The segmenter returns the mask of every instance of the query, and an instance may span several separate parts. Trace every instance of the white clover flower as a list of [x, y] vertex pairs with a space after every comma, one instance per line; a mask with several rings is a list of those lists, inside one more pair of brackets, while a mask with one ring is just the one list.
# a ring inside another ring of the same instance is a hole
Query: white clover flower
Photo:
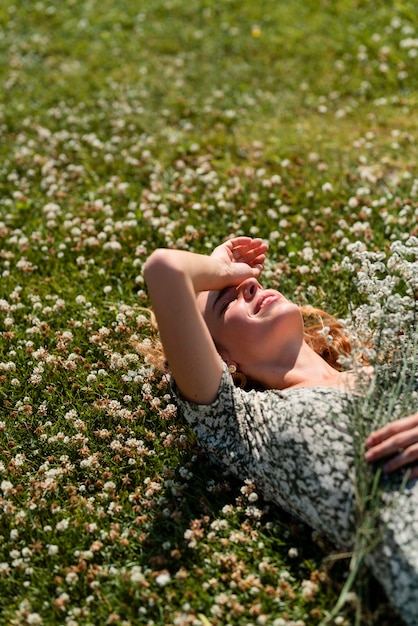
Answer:
[[76, 410], [75, 409], [71, 409], [65, 413], [64, 418], [65, 419], [69, 421], [76, 419], [78, 416], [78, 414]]
[[7, 480], [3, 480], [0, 485], [0, 488], [3, 492], [6, 497], [13, 491], [14, 487], [13, 483]]
[[118, 353], [112, 353], [110, 359], [110, 369], [115, 370], [119, 370], [125, 367], [125, 363], [123, 357]]
[[55, 527], [57, 531], [61, 532], [67, 530], [69, 526], [69, 520], [66, 518], [64, 518], [57, 523]]
[[[66, 575], [65, 580], [67, 584], [67, 585], [71, 586], [75, 584], [79, 578], [78, 574], [74, 572], [70, 572]], [[61, 594], [60, 596], [62, 600], [67, 600], [70, 598], [65, 594]], [[61, 596], [67, 596], [66, 598]]]
[[118, 241], [114, 240], [113, 240], [103, 244], [103, 250], [108, 251], [115, 253], [119, 252], [122, 250], [122, 246]]
[[3, 313], [9, 313], [10, 309], [10, 306], [8, 302], [4, 299], [0, 298], [0, 312]]
[[13, 462], [16, 468], [17, 467], [22, 467], [24, 464], [26, 458], [24, 453], [19, 453], [14, 457]]
[[145, 577], [140, 566], [133, 566], [130, 573], [130, 578], [132, 583], [137, 584], [141, 584], [145, 582]]
[[165, 573], [161, 573], [156, 577], [155, 582], [160, 586], [164, 586], [171, 582], [171, 575], [167, 572], [163, 572]]
[[10, 565], [6, 562], [1, 562], [0, 565], [0, 575], [9, 575], [11, 571]]
[[27, 272], [33, 271], [34, 267], [31, 262], [28, 261], [26, 257], [22, 257], [16, 264], [16, 268], [23, 271], [29, 271]]
[[43, 624], [43, 619], [39, 614], [34, 612], [35, 613], [30, 613], [26, 618], [26, 623], [29, 625], [38, 625]]
[[302, 588], [302, 596], [305, 600], [310, 601], [312, 601], [315, 597], [315, 596], [318, 591], [318, 584], [310, 580], [302, 580], [301, 586]]
[[10, 361], [6, 363], [0, 362], [0, 371], [2, 371], [11, 372], [16, 370], [16, 365], [14, 362]]

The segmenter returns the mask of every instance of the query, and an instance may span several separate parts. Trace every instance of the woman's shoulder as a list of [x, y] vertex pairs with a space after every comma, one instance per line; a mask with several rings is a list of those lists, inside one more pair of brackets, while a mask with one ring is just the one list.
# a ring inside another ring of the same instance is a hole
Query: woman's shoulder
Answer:
[[190, 424], [206, 421], [211, 423], [212, 427], [225, 427], [230, 421], [248, 421], [254, 425], [258, 422], [286, 419], [290, 419], [296, 415], [323, 418], [324, 412], [329, 412], [331, 406], [340, 410], [347, 395], [339, 389], [328, 387], [301, 387], [282, 390], [272, 389], [263, 390], [255, 389], [245, 390], [236, 387], [225, 363], [216, 399], [210, 404], [206, 405], [193, 403], [183, 398], [174, 384], [173, 389], [179, 407], [183, 415]]

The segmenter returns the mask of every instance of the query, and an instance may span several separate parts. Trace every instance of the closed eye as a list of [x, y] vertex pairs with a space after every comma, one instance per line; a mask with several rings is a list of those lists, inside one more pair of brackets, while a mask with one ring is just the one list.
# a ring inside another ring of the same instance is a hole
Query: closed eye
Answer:
[[232, 302], [234, 302], [237, 298], [237, 296], [235, 295], [231, 298], [232, 297], [225, 299], [226, 300], [222, 303], [221, 310], [221, 314], [224, 314]]

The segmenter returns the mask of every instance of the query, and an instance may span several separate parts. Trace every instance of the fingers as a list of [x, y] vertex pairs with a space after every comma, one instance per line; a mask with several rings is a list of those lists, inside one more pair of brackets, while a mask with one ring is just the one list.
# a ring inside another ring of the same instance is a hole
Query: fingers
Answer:
[[251, 277], [258, 278], [262, 272], [263, 266], [259, 265], [252, 266], [247, 263], [243, 262], [236, 262], [231, 264], [230, 275], [233, 280], [234, 284], [240, 284], [244, 280]]
[[245, 263], [253, 267], [259, 265], [263, 265], [266, 257], [266, 253], [268, 249], [268, 244], [264, 242], [261, 238], [254, 238], [243, 236], [228, 240], [215, 248], [212, 253], [211, 256], [228, 259], [231, 261]]
[[405, 450], [418, 444], [418, 428], [411, 428], [409, 431], [398, 433], [374, 445], [368, 449], [365, 455], [366, 460], [371, 461], [375, 461], [380, 459], [397, 453], [401, 450]]
[[366, 446], [369, 448], [375, 446], [381, 442], [392, 438], [399, 434], [418, 428], [418, 412], [390, 423], [369, 434], [366, 440]]
[[[366, 445], [368, 449], [365, 454], [365, 459], [370, 462], [375, 462], [388, 457], [393, 457], [386, 461], [382, 468], [384, 472], [389, 473], [408, 466], [417, 461], [418, 461], [418, 413], [413, 415], [397, 420], [370, 434], [366, 441]], [[418, 467], [412, 469], [410, 477], [418, 477]]]
[[371, 433], [366, 440], [366, 446], [370, 448], [375, 446], [381, 442], [389, 439], [397, 435], [398, 433], [407, 432], [414, 428], [418, 428], [418, 413], [417, 413], [410, 416], [394, 421]]
[[244, 262], [252, 266], [261, 265], [264, 263], [266, 257], [266, 253], [268, 249], [268, 244], [259, 239], [242, 238], [238, 238], [232, 241], [231, 249], [233, 257], [236, 262]]
[[[415, 444], [401, 451], [383, 465], [383, 471], [386, 473], [390, 473], [397, 470], [407, 466], [413, 463], [418, 460], [418, 444]], [[415, 470], [418, 470], [416, 467]]]
[[228, 245], [232, 247], [258, 245], [264, 241], [260, 238], [255, 238], [247, 236], [238, 236], [240, 237], [235, 237], [230, 239], [226, 241], [224, 245]]

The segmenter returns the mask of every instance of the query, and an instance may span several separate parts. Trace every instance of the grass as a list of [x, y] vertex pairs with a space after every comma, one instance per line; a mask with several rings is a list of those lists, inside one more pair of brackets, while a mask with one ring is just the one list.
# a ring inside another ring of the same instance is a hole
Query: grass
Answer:
[[[174, 246], [206, 252], [230, 233], [258, 234], [271, 242], [265, 282], [301, 302], [319, 305], [340, 316], [362, 301], [342, 263], [349, 243], [361, 239], [373, 251], [417, 232], [416, 132], [418, 24], [413, 0], [368, 2], [254, 1], [171, 0], [34, 2], [4, 0], [0, 8], [0, 130], [0, 255], [1, 403], [0, 426], [0, 531], [0, 624], [167, 624], [199, 626], [233, 624], [316, 625], [332, 610], [347, 573], [347, 560], [329, 567], [321, 539], [274, 507], [262, 501], [252, 485], [241, 485], [214, 467], [208, 468], [189, 430], [175, 418], [166, 381], [137, 355], [133, 343], [151, 333], [144, 308], [149, 304], [141, 273], [146, 256], [157, 246]], [[381, 596], [370, 592], [363, 609], [363, 623], [396, 624]], [[342, 608], [336, 623], [350, 625], [355, 605]]]

